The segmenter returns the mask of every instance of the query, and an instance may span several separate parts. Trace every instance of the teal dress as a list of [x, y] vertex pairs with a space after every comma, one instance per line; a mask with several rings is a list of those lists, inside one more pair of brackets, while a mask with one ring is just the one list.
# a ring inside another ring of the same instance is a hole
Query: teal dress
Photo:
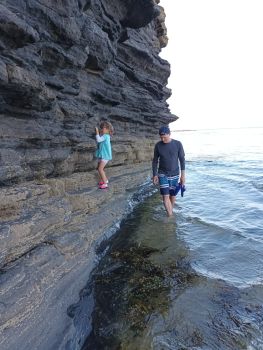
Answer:
[[112, 160], [112, 152], [110, 139], [110, 135], [109, 134], [105, 134], [102, 136], [96, 137], [96, 139], [98, 143], [98, 147], [96, 151], [96, 157], [100, 159], [111, 160]]

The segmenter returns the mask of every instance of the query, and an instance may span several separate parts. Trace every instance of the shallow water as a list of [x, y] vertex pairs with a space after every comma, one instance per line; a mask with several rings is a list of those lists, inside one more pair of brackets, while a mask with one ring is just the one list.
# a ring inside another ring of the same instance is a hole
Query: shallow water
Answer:
[[[208, 276], [220, 278], [238, 287], [246, 287], [251, 285], [263, 283], [263, 197], [263, 129], [252, 129], [231, 129], [211, 131], [180, 133], [180, 136], [188, 151], [187, 177], [188, 195], [180, 213], [184, 220], [182, 227], [181, 236], [187, 243], [191, 251], [192, 266], [199, 272]], [[200, 148], [195, 146], [200, 144]]]
[[122, 225], [118, 233], [104, 247], [104, 255], [93, 276], [91, 287], [95, 305], [92, 314], [92, 329], [83, 349], [106, 349], [149, 350], [173, 349], [236, 350], [242, 349], [257, 350], [263, 349], [263, 336], [262, 332], [263, 320], [263, 246], [262, 231], [263, 197], [262, 129], [238, 129], [240, 130], [195, 131], [180, 133], [175, 137], [183, 142], [187, 156], [187, 191], [183, 198], [179, 197], [174, 210], [174, 217], [167, 219], [158, 192], [138, 206]]
[[[92, 331], [83, 349], [125, 349], [129, 350], [170, 349], [261, 349], [263, 345], [263, 340], [261, 332], [263, 311], [262, 307], [263, 297], [263, 288], [260, 286], [243, 289], [239, 289], [221, 280], [202, 276], [195, 272], [191, 265], [191, 252], [181, 238], [183, 218], [175, 217], [170, 219], [166, 218], [157, 193], [137, 208], [121, 227], [116, 237], [110, 241], [108, 250], [94, 274], [93, 287], [95, 298], [95, 306], [92, 318]], [[177, 211], [182, 210], [177, 206]]]

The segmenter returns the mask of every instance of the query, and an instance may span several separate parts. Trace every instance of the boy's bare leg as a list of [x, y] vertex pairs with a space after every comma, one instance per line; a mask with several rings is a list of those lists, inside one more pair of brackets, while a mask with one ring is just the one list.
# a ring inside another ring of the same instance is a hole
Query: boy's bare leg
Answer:
[[163, 195], [163, 202], [168, 216], [172, 216], [173, 212], [173, 207], [171, 202], [170, 197], [169, 195]]
[[176, 197], [174, 196], [170, 196], [170, 201], [173, 209], [175, 203]]

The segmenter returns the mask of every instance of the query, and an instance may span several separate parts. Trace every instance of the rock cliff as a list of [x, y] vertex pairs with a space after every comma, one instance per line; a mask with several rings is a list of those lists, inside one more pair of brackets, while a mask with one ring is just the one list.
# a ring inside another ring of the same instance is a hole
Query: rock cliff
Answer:
[[[150, 161], [158, 127], [177, 119], [170, 112], [166, 101], [171, 92], [166, 86], [170, 70], [169, 64], [158, 55], [167, 42], [164, 11], [155, 0], [0, 0], [0, 7], [0, 239], [1, 243], [0, 260], [0, 309], [1, 313], [0, 330], [0, 350], [31, 349], [71, 349], [72, 339], [76, 339], [74, 350], [80, 347], [85, 337], [83, 333], [76, 338], [74, 323], [68, 311], [70, 306], [78, 300], [80, 292], [86, 284], [96, 257], [95, 248], [108, 232], [113, 232], [114, 226], [127, 211], [127, 200], [150, 175]], [[107, 167], [107, 173], [110, 177], [111, 185], [108, 191], [97, 191], [94, 128], [103, 119], [110, 120], [116, 130], [112, 140], [113, 160]]]

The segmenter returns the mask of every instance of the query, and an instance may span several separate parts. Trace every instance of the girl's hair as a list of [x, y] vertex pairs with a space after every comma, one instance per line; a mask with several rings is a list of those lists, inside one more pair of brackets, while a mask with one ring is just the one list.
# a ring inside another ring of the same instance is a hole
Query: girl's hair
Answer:
[[111, 123], [107, 121], [102, 121], [100, 124], [100, 129], [102, 129], [104, 127], [109, 130], [109, 134], [112, 135], [114, 131], [114, 129]]

